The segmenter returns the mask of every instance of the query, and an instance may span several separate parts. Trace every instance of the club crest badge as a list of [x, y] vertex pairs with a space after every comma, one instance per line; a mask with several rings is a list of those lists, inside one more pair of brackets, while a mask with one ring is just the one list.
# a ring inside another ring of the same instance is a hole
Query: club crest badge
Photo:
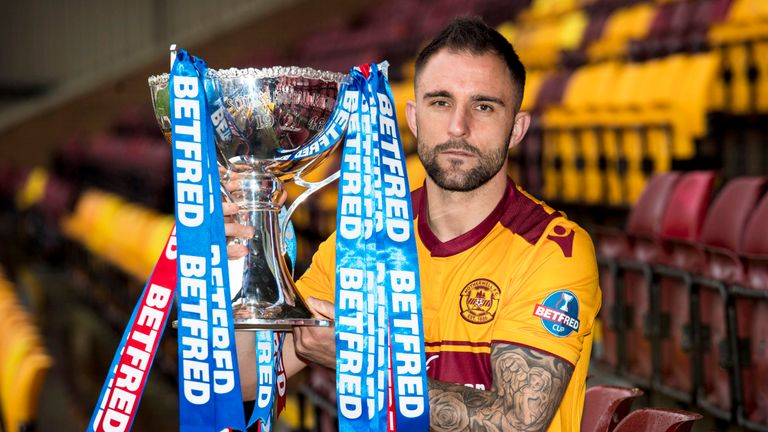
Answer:
[[494, 282], [487, 279], [476, 279], [465, 286], [460, 295], [460, 305], [461, 315], [463, 319], [471, 323], [478, 324], [484, 324], [492, 321], [498, 308], [500, 297], [500, 289]]
[[546, 330], [555, 336], [560, 337], [565, 337], [578, 330], [580, 325], [580, 320], [578, 319], [579, 307], [578, 299], [575, 294], [567, 290], [558, 290], [546, 297], [542, 303], [535, 305], [533, 315], [540, 318], [542, 324]]

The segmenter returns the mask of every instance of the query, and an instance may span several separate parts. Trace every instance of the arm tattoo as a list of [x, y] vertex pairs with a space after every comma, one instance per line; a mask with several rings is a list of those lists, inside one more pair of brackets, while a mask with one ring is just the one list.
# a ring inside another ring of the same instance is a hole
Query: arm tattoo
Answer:
[[489, 432], [512, 431], [545, 431], [558, 408], [573, 371], [573, 366], [559, 358], [527, 348], [506, 344], [494, 344], [491, 353], [491, 363], [493, 371], [493, 387], [489, 392], [460, 385], [447, 383], [429, 379], [430, 421], [432, 430], [437, 432], [460, 431], [478, 431]]

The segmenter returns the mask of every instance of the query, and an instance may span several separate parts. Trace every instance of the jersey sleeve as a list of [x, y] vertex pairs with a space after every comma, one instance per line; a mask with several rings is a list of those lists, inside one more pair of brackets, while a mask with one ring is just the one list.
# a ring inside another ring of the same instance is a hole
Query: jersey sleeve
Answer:
[[593, 324], [601, 303], [601, 294], [598, 284], [598, 276], [594, 248], [587, 232], [574, 223], [565, 219], [558, 218], [551, 222], [515, 275], [507, 290], [503, 290], [499, 319], [494, 327], [493, 342], [512, 343], [552, 354], [576, 365], [587, 337], [591, 336]]
[[298, 289], [301, 296], [305, 299], [309, 297], [314, 297], [323, 300], [334, 302], [335, 290], [334, 286], [335, 282], [335, 249], [336, 239], [335, 232], [327, 239], [321, 243], [318, 249], [313, 256], [312, 261], [310, 266], [296, 283]]

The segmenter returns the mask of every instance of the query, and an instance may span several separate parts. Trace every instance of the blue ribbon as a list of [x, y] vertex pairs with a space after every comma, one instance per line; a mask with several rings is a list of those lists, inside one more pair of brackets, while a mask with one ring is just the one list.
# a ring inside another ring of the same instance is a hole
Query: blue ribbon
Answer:
[[[353, 69], [347, 94], [354, 95], [358, 102], [350, 117], [342, 159], [337, 216], [336, 271], [336, 298], [337, 402], [340, 431], [382, 431], [395, 428], [407, 431], [429, 431], [429, 410], [425, 363], [418, 265], [410, 197], [403, 153], [393, 107], [391, 91], [384, 75], [377, 65], [371, 65], [367, 78], [360, 69]], [[389, 400], [386, 388], [390, 368], [392, 372], [393, 400]], [[394, 424], [388, 424], [388, 405], [392, 406], [395, 415]]]
[[256, 368], [258, 379], [257, 392], [253, 411], [248, 422], [249, 429], [255, 423], [259, 423], [259, 432], [268, 432], [272, 430], [272, 423], [274, 407], [278, 397], [276, 385], [278, 374], [277, 366], [280, 362], [284, 333], [266, 330], [256, 332]]
[[372, 134], [379, 139], [378, 147], [379, 165], [383, 203], [384, 229], [377, 231], [377, 242], [380, 260], [385, 262], [384, 292], [387, 298], [388, 326], [390, 330], [391, 364], [393, 379], [396, 428], [406, 431], [429, 431], [429, 407], [425, 357], [420, 278], [413, 220], [413, 214], [409, 184], [405, 167], [405, 156], [401, 142], [391, 89], [383, 73], [375, 73], [378, 80], [377, 98], [379, 117], [378, 131]]
[[178, 330], [180, 431], [217, 431], [229, 427], [244, 429], [244, 418], [239, 381], [227, 277], [224, 265], [225, 247], [223, 235], [223, 218], [220, 199], [214, 191], [219, 182], [210, 112], [205, 93], [205, 76], [207, 69], [204, 62], [180, 50], [173, 65], [170, 80], [170, 105], [171, 109], [178, 252]]

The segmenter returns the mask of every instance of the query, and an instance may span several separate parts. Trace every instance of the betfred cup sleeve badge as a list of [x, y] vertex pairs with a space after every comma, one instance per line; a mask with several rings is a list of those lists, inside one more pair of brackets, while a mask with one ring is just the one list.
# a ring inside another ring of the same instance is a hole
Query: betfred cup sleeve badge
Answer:
[[557, 337], [565, 337], [574, 332], [578, 332], [580, 321], [578, 318], [579, 308], [579, 304], [578, 299], [573, 292], [566, 290], [558, 290], [547, 296], [542, 303], [535, 305], [533, 315], [540, 318], [542, 324], [547, 331]]

